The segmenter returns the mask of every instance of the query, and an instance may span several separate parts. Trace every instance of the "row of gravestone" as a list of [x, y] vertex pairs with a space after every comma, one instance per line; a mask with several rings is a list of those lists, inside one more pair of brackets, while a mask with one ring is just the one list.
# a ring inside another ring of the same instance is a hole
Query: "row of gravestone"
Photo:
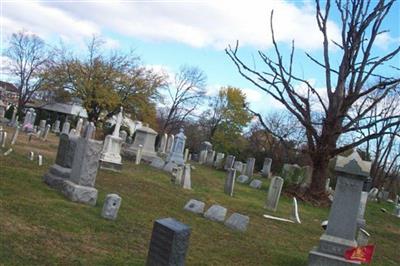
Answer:
[[234, 230], [237, 230], [242, 232], [246, 231], [250, 220], [249, 217], [238, 213], [234, 213], [229, 217], [225, 220], [227, 212], [226, 208], [220, 205], [214, 204], [208, 209], [204, 213], [205, 206], [204, 202], [193, 199], [190, 199], [184, 207], [184, 210], [197, 214], [203, 215], [206, 218], [212, 221], [221, 222], [226, 226]]

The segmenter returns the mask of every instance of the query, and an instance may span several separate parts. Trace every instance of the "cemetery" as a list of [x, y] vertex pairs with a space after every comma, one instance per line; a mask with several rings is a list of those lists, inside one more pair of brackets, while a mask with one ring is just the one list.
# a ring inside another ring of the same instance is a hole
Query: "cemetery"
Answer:
[[[359, 192], [343, 191], [334, 193], [339, 198], [329, 207], [316, 207], [307, 202], [297, 201], [283, 190], [284, 179], [264, 171], [271, 166], [271, 160], [264, 160], [268, 164], [257, 171], [242, 171], [250, 176], [246, 182], [235, 182], [238, 170], [230, 167], [227, 171], [207, 163], [207, 158], [212, 150], [206, 151], [206, 164], [194, 161], [183, 162], [185, 138], [183, 129], [175, 137], [175, 143], [171, 146], [170, 153], [160, 167], [155, 167], [142, 157], [138, 164], [131, 156], [123, 157], [123, 167], [117, 171], [101, 168], [102, 141], [92, 139], [95, 128], [88, 123], [80, 132], [72, 129], [69, 135], [50, 132], [46, 141], [40, 138], [29, 139], [31, 133], [21, 132], [14, 143], [6, 139], [0, 159], [1, 169], [0, 206], [2, 215], [0, 216], [2, 245], [0, 260], [5, 264], [64, 264], [128, 265], [142, 265], [146, 262], [164, 265], [219, 265], [332, 265], [327, 262], [312, 264], [312, 262], [328, 258], [323, 253], [330, 244], [329, 234], [342, 236], [352, 242], [349, 246], [357, 246], [357, 240], [375, 244], [376, 248], [372, 265], [399, 265], [398, 247], [400, 232], [399, 203], [384, 201], [367, 200], [374, 191], [361, 193], [363, 179], [349, 179], [343, 182]], [[356, 158], [367, 175], [369, 165], [354, 153], [337, 161], [337, 171], [346, 172], [345, 167]], [[171, 240], [161, 240], [157, 233], [160, 226], [166, 226], [183, 242], [179, 244]], [[363, 212], [357, 215], [358, 205], [345, 204], [346, 196], [350, 202], [359, 201], [364, 194]], [[18, 128], [3, 126], [2, 136], [12, 136]], [[171, 241], [171, 250], [164, 245], [159, 246], [158, 241]], [[358, 230], [358, 215], [362, 215], [363, 231]], [[258, 189], [251, 187], [254, 181], [260, 181]], [[321, 225], [324, 221], [329, 224], [325, 232]], [[352, 166], [349, 171], [356, 174], [357, 166]], [[169, 159], [173, 169], [165, 169]], [[254, 160], [249, 158], [247, 165], [251, 165]], [[343, 233], [334, 228], [335, 222]], [[158, 252], [169, 253], [167, 258]], [[145, 129], [152, 136], [154, 131]], [[147, 144], [146, 135], [142, 141]]]
[[331, 0], [222, 1], [1, 1], [2, 36], [0, 79], [0, 265], [136, 265], [159, 266], [208, 265], [347, 266], [366, 264], [379, 266], [400, 265], [400, 43], [399, 20], [400, 0]]

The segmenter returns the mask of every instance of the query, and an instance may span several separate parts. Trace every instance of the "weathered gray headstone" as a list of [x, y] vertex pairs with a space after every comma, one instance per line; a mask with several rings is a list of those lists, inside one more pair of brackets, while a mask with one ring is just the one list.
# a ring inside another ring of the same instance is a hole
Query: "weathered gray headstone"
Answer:
[[161, 135], [160, 143], [159, 146], [158, 151], [162, 153], [165, 153], [166, 151], [168, 137], [169, 136], [165, 133]]
[[267, 177], [269, 177], [271, 172], [272, 159], [270, 158], [265, 158], [264, 161], [262, 171], [261, 169], [262, 176]]
[[43, 140], [46, 141], [47, 141], [48, 135], [50, 131], [51, 127], [49, 123], [48, 126], [47, 124], [43, 135]]
[[205, 204], [204, 202], [193, 199], [192, 199], [188, 201], [184, 207], [184, 210], [192, 212], [196, 214], [203, 214], [205, 206]]
[[260, 189], [262, 185], [262, 181], [257, 179], [253, 179], [250, 183], [249, 186], [256, 189]]
[[242, 172], [243, 167], [243, 163], [239, 161], [235, 161], [233, 165], [233, 167], [236, 171], [241, 172]]
[[14, 145], [15, 144], [19, 134], [20, 126], [16, 126], [16, 128], [11, 141], [11, 145]]
[[210, 150], [212, 151], [208, 151], [207, 155], [206, 162], [207, 165], [212, 166], [214, 162], [215, 152], [214, 150]]
[[165, 164], [164, 160], [160, 159], [162, 158], [157, 157], [153, 159], [150, 165], [150, 166], [154, 167], [158, 169], [163, 169], [163, 168]]
[[361, 227], [365, 226], [365, 222], [364, 215], [366, 208], [367, 201], [368, 197], [368, 192], [361, 192], [360, 204], [359, 206], [357, 220], [358, 218], [358, 223]]
[[225, 155], [224, 153], [217, 153], [216, 158], [214, 163], [214, 167], [217, 169], [221, 169], [223, 165], [223, 162]]
[[227, 170], [233, 168], [233, 167], [235, 160], [235, 156], [231, 155], [228, 155], [225, 161], [224, 170]]
[[189, 244], [189, 240], [191, 231], [190, 227], [172, 218], [165, 218], [154, 221], [154, 223], [146, 265], [149, 266], [181, 266], [185, 265], [185, 259]]
[[188, 160], [189, 150], [190, 149], [186, 148], [184, 154], [184, 162], [185, 164]]
[[1, 146], [3, 148], [5, 148], [7, 137], [7, 132], [5, 131], [3, 131], [1, 135], [2, 135]]
[[215, 204], [214, 204], [204, 213], [204, 217], [213, 221], [222, 222], [225, 220], [225, 215], [226, 217], [227, 210], [225, 207]]
[[135, 160], [135, 164], [138, 165], [140, 164], [142, 156], [143, 147], [144, 146], [140, 144], [137, 151]]
[[239, 230], [237, 231], [245, 232], [247, 229], [249, 222], [249, 217], [238, 213], [233, 213], [224, 223], [226, 226], [234, 230]]
[[178, 167], [174, 167], [171, 172], [172, 176], [171, 180], [174, 184], [178, 185], [182, 185], [183, 168], [182, 166], [176, 166]]
[[246, 170], [244, 174], [251, 178], [252, 177], [254, 172], [255, 162], [256, 161], [255, 158], [248, 158], [246, 164]]
[[69, 134], [70, 128], [70, 124], [67, 120], [66, 122], [64, 122], [61, 133], [64, 134]]
[[369, 199], [371, 201], [376, 200], [377, 195], [379, 191], [379, 189], [375, 187], [371, 189], [368, 194], [368, 201]]
[[199, 159], [199, 164], [203, 164], [206, 163], [207, 155], [208, 151], [206, 150], [202, 150], [201, 152], [200, 150]]
[[270, 184], [267, 198], [265, 208], [266, 208], [272, 211], [276, 211], [278, 206], [279, 201], [281, 192], [283, 185], [284, 181], [281, 177], [277, 176], [276, 176], [274, 177], [273, 177]]
[[249, 177], [248, 177], [244, 175], [240, 175], [237, 179], [237, 182], [242, 183], [247, 183], [249, 181]]
[[233, 196], [234, 191], [234, 187], [236, 175], [236, 169], [232, 169], [234, 168], [228, 170], [227, 176], [225, 180], [224, 189], [224, 193], [230, 196]]
[[81, 134], [81, 133], [83, 126], [83, 119], [81, 118], [79, 118], [75, 128], [76, 132], [76, 133], [79, 137]]
[[46, 120], [40, 120], [39, 125], [39, 129], [42, 131], [40, 132], [44, 132], [46, 128]]
[[343, 255], [347, 249], [357, 246], [356, 236], [358, 225], [358, 215], [364, 179], [369, 176], [371, 163], [362, 160], [358, 153], [355, 151], [347, 157], [338, 156], [336, 160], [335, 170], [337, 174], [337, 181], [335, 191], [335, 195], [329, 215], [327, 228], [325, 232], [320, 238], [319, 246], [313, 249], [309, 254], [308, 265], [349, 265], [351, 264], [344, 264]]
[[167, 153], [171, 152], [174, 142], [174, 135], [171, 134], [168, 138], [166, 146], [166, 148], [165, 152]]
[[122, 130], [119, 132], [119, 136], [122, 140], [124, 144], [127, 140], [128, 133], [124, 130]]
[[121, 200], [122, 200], [120, 196], [116, 194], [108, 194], [106, 197], [103, 207], [101, 215], [103, 218], [111, 220], [115, 220], [117, 218], [118, 212], [119, 209], [121, 204]]

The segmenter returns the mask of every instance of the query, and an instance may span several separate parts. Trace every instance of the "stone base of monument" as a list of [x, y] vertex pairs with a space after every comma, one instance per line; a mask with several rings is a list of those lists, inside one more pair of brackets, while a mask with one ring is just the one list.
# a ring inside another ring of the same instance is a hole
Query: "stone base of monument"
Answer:
[[[68, 171], [63, 171], [66, 169], [70, 170], [70, 169], [59, 166], [54, 167], [54, 164], [50, 169], [50, 171], [44, 175], [43, 179], [46, 184], [55, 189], [59, 191], [67, 198], [72, 201], [76, 202], [90, 205], [94, 206], [96, 204], [98, 192], [95, 188], [91, 187], [78, 185], [72, 182], [66, 178], [62, 177], [63, 176], [69, 175]], [[55, 171], [60, 174], [60, 170], [65, 172], [61, 175], [55, 175]]]
[[[138, 149], [132, 148], [124, 148], [123, 146], [121, 155], [125, 158], [129, 160], [135, 160], [137, 152]], [[141, 161], [143, 161], [147, 163], [151, 163], [154, 159], [158, 157], [156, 153], [154, 152], [150, 152], [143, 150], [142, 153]]]
[[110, 170], [113, 171], [118, 172], [122, 171], [122, 164], [118, 163], [111, 162], [105, 161], [100, 160], [100, 169]]
[[169, 172], [171, 173], [174, 168], [178, 167], [178, 165], [176, 163], [172, 162], [168, 162], [164, 165], [163, 169], [164, 171]]
[[323, 266], [327, 265], [334, 266], [343, 266], [358, 265], [362, 264], [360, 262], [356, 262], [347, 260], [343, 257], [341, 257], [325, 253], [319, 252], [316, 246], [314, 249], [310, 251], [308, 259], [308, 266]]

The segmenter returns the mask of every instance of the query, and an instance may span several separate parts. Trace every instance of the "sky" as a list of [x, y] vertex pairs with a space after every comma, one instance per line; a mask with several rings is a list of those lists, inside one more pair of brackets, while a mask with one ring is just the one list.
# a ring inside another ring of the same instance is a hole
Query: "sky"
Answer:
[[[276, 38], [282, 48], [283, 58], [288, 58], [290, 45], [293, 39], [296, 47], [294, 68], [297, 74], [313, 83], [317, 88], [324, 89], [324, 81], [322, 69], [309, 61], [304, 54], [308, 52], [320, 59], [322, 52], [321, 48], [322, 38], [315, 21], [315, 10], [314, 1], [257, 1], [253, 0], [239, 1], [212, 0], [198, 1], [160, 1], [114, 1], [110, 0], [86, 1], [34, 1], [0, 0], [1, 17], [0, 24], [0, 33], [1, 51], [6, 47], [8, 37], [12, 33], [23, 29], [38, 35], [50, 44], [56, 44], [61, 40], [75, 51], [82, 51], [85, 44], [94, 34], [102, 36], [107, 48], [127, 51], [133, 48], [136, 54], [141, 57], [143, 64], [156, 69], [162, 69], [171, 73], [177, 72], [182, 64], [196, 66], [203, 70], [207, 76], [207, 89], [209, 95], [215, 95], [220, 87], [229, 85], [241, 88], [245, 93], [252, 109], [263, 113], [273, 110], [279, 110], [282, 106], [241, 76], [233, 63], [225, 53], [225, 48], [239, 41], [239, 52], [242, 59], [259, 70], [265, 69], [258, 58], [257, 50], [272, 54], [271, 34], [269, 24], [269, 14], [274, 10], [274, 25]], [[388, 30], [377, 39], [374, 49], [375, 53], [384, 54], [400, 44], [400, 3], [396, 2], [382, 28]], [[341, 30], [338, 21], [338, 15], [333, 12], [329, 20], [328, 31], [330, 39], [338, 39]], [[331, 56], [333, 62], [338, 62], [339, 52], [334, 49]], [[400, 56], [392, 60], [392, 64], [400, 68]], [[389, 67], [383, 66], [381, 71], [388, 71]]]

